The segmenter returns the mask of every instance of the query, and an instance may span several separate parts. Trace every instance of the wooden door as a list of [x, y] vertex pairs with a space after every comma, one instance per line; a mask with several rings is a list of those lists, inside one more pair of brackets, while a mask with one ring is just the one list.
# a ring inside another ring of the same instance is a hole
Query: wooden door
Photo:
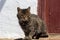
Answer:
[[[41, 4], [40, 6], [41, 6], [43, 2], [44, 7], [43, 5], [42, 9], [44, 10], [40, 11], [44, 13], [41, 13], [43, 18], [46, 23], [47, 27], [49, 33], [60, 33], [60, 0], [44, 0]], [[42, 1], [39, 2], [38, 0], [38, 4]], [[39, 12], [38, 10], [38, 14], [40, 14]], [[41, 7], [39, 7], [39, 8], [40, 8]], [[39, 16], [40, 16], [41, 15], [39, 15]]]

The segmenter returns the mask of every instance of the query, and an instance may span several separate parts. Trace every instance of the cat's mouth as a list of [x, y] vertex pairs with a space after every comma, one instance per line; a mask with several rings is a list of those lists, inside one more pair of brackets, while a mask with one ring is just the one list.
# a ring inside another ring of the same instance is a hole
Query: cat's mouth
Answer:
[[28, 21], [21, 21], [25, 24], [28, 24]]
[[28, 21], [22, 21], [19, 23], [23, 26], [24, 26], [28, 25]]

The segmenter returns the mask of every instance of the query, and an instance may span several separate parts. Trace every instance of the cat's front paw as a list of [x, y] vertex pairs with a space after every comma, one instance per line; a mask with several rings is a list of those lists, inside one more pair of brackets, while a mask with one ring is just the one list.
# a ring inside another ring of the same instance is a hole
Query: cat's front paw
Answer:
[[36, 37], [36, 39], [43, 38], [49, 37], [47, 36], [49, 35], [45, 32], [43, 33], [39, 33]]
[[43, 33], [39, 36], [44, 38], [48, 37], [48, 34], [47, 33]]
[[32, 39], [39, 39], [39, 37], [38, 33], [35, 33], [32, 37]]

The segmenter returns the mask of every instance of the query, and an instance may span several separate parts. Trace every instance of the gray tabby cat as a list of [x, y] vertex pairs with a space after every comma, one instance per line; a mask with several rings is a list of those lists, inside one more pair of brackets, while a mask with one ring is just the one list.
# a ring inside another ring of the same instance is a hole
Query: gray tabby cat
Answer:
[[[30, 7], [29, 7], [26, 9], [22, 9], [18, 7], [17, 6], [17, 10], [18, 12], [17, 17], [19, 21], [18, 21], [25, 34], [25, 39], [24, 40], [26, 40], [39, 39], [41, 37], [48, 37], [45, 25], [43, 21], [42, 22], [42, 18], [41, 20], [37, 15], [33, 14], [31, 14], [30, 9]], [[24, 39], [15, 39], [18, 40], [22, 40]]]

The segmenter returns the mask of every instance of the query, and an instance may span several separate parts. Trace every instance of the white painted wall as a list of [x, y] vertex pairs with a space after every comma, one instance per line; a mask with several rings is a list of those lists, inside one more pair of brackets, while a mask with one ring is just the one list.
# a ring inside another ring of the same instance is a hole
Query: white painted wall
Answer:
[[4, 0], [6, 1], [2, 0], [4, 1], [0, 0], [0, 38], [20, 38], [18, 37], [22, 38], [26, 37], [24, 35], [24, 33], [18, 23], [18, 20], [16, 16], [17, 12], [17, 7], [24, 8], [26, 8], [30, 6], [31, 8], [31, 13], [33, 14], [37, 14], [37, 0]]

